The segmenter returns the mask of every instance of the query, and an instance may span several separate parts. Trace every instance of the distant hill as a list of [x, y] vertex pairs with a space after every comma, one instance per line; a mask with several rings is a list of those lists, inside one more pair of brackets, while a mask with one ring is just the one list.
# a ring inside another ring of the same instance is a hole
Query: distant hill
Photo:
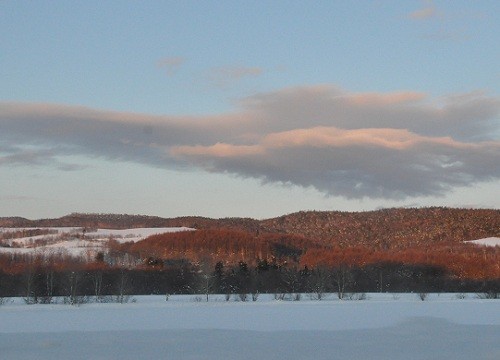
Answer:
[[500, 210], [484, 209], [459, 209], [434, 207], [414, 209], [397, 208], [366, 212], [319, 212], [313, 211], [301, 212], [261, 221], [260, 225], [265, 231], [296, 234], [315, 239], [324, 243], [334, 243], [340, 245], [359, 245], [380, 247], [411, 246], [417, 246], [426, 243], [435, 243], [458, 242], [500, 235]]
[[0, 227], [56, 227], [77, 226], [95, 228], [121, 229], [143, 227], [189, 227], [199, 229], [222, 229], [241, 230], [255, 234], [263, 233], [300, 235], [325, 245], [361, 245], [380, 249], [416, 246], [431, 243], [446, 243], [500, 236], [500, 210], [488, 209], [462, 209], [433, 207], [412, 209], [396, 208], [365, 212], [315, 211], [305, 211], [263, 220], [258, 220], [247, 218], [232, 218], [214, 219], [202, 217], [194, 217], [163, 218], [155, 216], [116, 214], [97, 214], [75, 213], [55, 219], [30, 220], [20, 217], [8, 217], [0, 218]]
[[108, 229], [116, 229], [162, 227], [191, 227], [199, 229], [224, 228], [233, 229], [241, 229], [258, 231], [259, 227], [259, 220], [244, 218], [236, 218], [214, 219], [202, 217], [191, 216], [172, 218], [163, 218], [155, 216], [119, 214], [73, 213], [59, 218], [32, 220], [20, 217], [0, 217], [0, 227], [84, 227]]

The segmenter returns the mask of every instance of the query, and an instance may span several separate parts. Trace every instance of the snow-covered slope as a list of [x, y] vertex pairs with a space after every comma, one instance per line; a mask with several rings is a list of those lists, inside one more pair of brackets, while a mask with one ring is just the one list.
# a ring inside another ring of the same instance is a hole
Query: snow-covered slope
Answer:
[[488, 246], [492, 246], [492, 247], [496, 246], [500, 246], [500, 238], [496, 237], [488, 237], [490, 238], [476, 239], [478, 240], [467, 241], [468, 243], [472, 243], [477, 245]]
[[[112, 239], [122, 243], [127, 242], [136, 242], [144, 239], [152, 235], [171, 232], [190, 231], [195, 229], [185, 227], [159, 228], [108, 229], [84, 230], [82, 227], [55, 227], [51, 228], [0, 228], [0, 235], [4, 234], [3, 238], [0, 242], [0, 252], [6, 253], [45, 254], [65, 254], [73, 256], [82, 256], [95, 255], [96, 252], [103, 250], [107, 241]], [[40, 230], [48, 234], [22, 237], [11, 237], [8, 235], [16, 232], [26, 232]]]

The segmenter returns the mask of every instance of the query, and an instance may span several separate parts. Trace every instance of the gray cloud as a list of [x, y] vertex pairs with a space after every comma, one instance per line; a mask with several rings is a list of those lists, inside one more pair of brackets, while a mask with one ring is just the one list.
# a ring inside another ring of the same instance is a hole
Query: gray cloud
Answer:
[[268, 135], [258, 146], [235, 146], [219, 144], [209, 147], [179, 147], [174, 150], [174, 155], [184, 157], [211, 171], [221, 172], [226, 171], [252, 177], [260, 177], [265, 181], [297, 184], [305, 187], [312, 186], [325, 193], [342, 195], [348, 198], [359, 198], [366, 197], [402, 199], [409, 196], [432, 195], [442, 195], [454, 186], [469, 185], [476, 181], [494, 180], [500, 178], [500, 142], [485, 142], [477, 144], [462, 143], [454, 141], [450, 138], [436, 138], [419, 136], [403, 130], [381, 129], [366, 129], [350, 131], [343, 131], [333, 128], [316, 128]]
[[262, 75], [263, 69], [256, 67], [227, 66], [223, 67], [219, 67], [210, 69], [207, 78], [210, 84], [213, 86], [223, 89], [230, 87], [244, 78], [249, 77], [256, 77]]
[[41, 150], [25, 149], [19, 149], [11, 148], [9, 153], [4, 155], [0, 155], [0, 166], [3, 165], [45, 165], [49, 164], [53, 162], [54, 153], [50, 150], [46, 149]]
[[368, 197], [400, 199], [425, 195], [443, 195], [455, 186], [469, 186], [480, 181], [498, 180], [500, 176], [500, 143], [497, 138], [499, 129], [500, 99], [480, 93], [453, 95], [438, 99], [430, 99], [424, 94], [408, 91], [389, 93], [353, 93], [331, 86], [323, 85], [283, 89], [275, 92], [258, 94], [241, 100], [233, 112], [216, 116], [182, 117], [149, 115], [95, 110], [89, 108], [48, 104], [0, 103], [0, 166], [25, 163], [47, 164], [64, 170], [77, 170], [78, 166], [57, 162], [57, 156], [77, 154], [114, 160], [135, 162], [163, 168], [198, 167], [212, 172], [231, 173], [246, 177], [258, 178], [265, 182], [311, 186], [327, 194], [356, 198]]
[[242, 105], [256, 118], [261, 119], [267, 130], [280, 131], [309, 126], [333, 126], [346, 129], [369, 128], [386, 128], [407, 129], [416, 133], [431, 136], [450, 136], [464, 140], [489, 139], [491, 130], [499, 125], [495, 123], [500, 113], [500, 99], [489, 97], [479, 92], [449, 96], [443, 99], [441, 104], [425, 101], [426, 95], [414, 92], [401, 92], [381, 94], [375, 93], [358, 93], [354, 94], [329, 86], [320, 86], [293, 88], [271, 93], [257, 95], [243, 100]]
[[167, 58], [160, 59], [157, 63], [157, 67], [165, 69], [167, 76], [173, 76], [185, 62], [185, 58], [181, 57], [165, 57]]
[[75, 171], [85, 169], [86, 166], [64, 162], [60, 161], [57, 157], [65, 152], [62, 147], [56, 148], [49, 148], [31, 147], [27, 148], [17, 147], [0, 147], [0, 166], [52, 166], [64, 171]]

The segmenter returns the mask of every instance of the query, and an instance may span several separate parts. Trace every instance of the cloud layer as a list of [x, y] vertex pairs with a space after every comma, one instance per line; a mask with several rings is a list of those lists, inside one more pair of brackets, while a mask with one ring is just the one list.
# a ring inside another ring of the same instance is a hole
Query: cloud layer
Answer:
[[245, 177], [258, 178], [265, 182], [311, 186], [327, 194], [355, 198], [369, 197], [398, 199], [424, 195], [443, 195], [455, 186], [470, 186], [481, 181], [500, 179], [500, 144], [498, 140], [500, 99], [480, 93], [460, 94], [432, 100], [424, 94], [410, 91], [390, 93], [352, 93], [330, 85], [286, 88], [241, 99], [233, 112], [216, 116], [185, 117], [159, 116], [96, 110], [88, 108], [51, 104], [17, 103], [0, 103], [0, 167], [23, 164], [36, 165], [52, 165], [71, 171], [72, 164], [60, 164], [58, 158], [67, 155], [80, 155], [132, 162], [167, 168], [197, 167], [211, 172], [230, 173]]

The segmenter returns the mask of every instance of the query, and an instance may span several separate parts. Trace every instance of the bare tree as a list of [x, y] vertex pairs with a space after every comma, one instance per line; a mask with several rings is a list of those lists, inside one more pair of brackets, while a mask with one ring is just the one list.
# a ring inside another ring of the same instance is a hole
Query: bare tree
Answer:
[[35, 284], [36, 276], [36, 272], [34, 266], [30, 263], [26, 268], [26, 270], [23, 277], [24, 277], [25, 285], [25, 294], [24, 301], [28, 304], [36, 304], [38, 301], [37, 293]]
[[101, 301], [102, 293], [103, 273], [101, 270], [97, 270], [92, 273], [91, 277], [94, 293], [96, 303], [97, 302]]
[[[2, 293], [1, 289], [2, 291], [1, 281], [0, 283], [0, 305], [3, 305], [6, 301], [4, 297], [3, 298], [1, 291]], [[1, 276], [1, 271], [0, 274]], [[0, 279], [1, 280], [1, 277]]]
[[216, 273], [212, 272], [211, 263], [211, 259], [205, 258], [200, 261], [199, 266], [198, 274], [199, 278], [198, 283], [197, 290], [205, 295], [206, 301], [207, 303], [209, 300], [209, 296], [213, 291], [215, 286], [216, 280]]
[[476, 296], [479, 299], [500, 299], [500, 292], [494, 290], [490, 290], [483, 293], [477, 293]]
[[128, 294], [130, 287], [130, 280], [128, 274], [128, 270], [124, 268], [121, 268], [120, 270], [118, 279], [117, 284], [117, 292], [116, 301], [120, 303], [127, 303], [130, 299], [130, 295]]
[[311, 293], [311, 298], [318, 300], [322, 300], [328, 288], [329, 278], [330, 280], [330, 275], [327, 269], [323, 267], [318, 267], [313, 270], [308, 278], [308, 289]]
[[287, 288], [290, 293], [294, 293], [298, 292], [301, 285], [301, 280], [299, 272], [298, 272], [294, 269], [285, 269], [282, 273], [282, 277], [283, 281]]
[[49, 304], [52, 302], [54, 294], [54, 270], [51, 268], [47, 268], [45, 271], [44, 277], [45, 287], [45, 294], [39, 298], [41, 303]]
[[65, 302], [71, 305], [78, 305], [83, 303], [83, 298], [79, 296], [78, 291], [81, 279], [81, 274], [77, 271], [70, 271], [67, 275], [67, 282]]
[[346, 292], [353, 282], [353, 277], [351, 268], [347, 265], [343, 263], [333, 269], [332, 274], [332, 280], [335, 288], [337, 292], [337, 295], [340, 300], [344, 299]]

